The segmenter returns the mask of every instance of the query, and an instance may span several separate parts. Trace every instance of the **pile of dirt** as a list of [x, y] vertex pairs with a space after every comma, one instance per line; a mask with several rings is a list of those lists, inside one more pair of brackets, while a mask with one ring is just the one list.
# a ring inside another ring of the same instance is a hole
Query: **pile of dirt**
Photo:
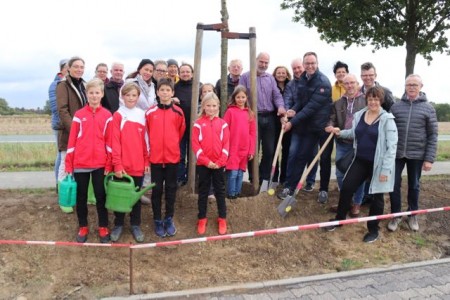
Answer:
[[[386, 228], [387, 221], [381, 221], [381, 239], [371, 245], [363, 243], [362, 238], [366, 231], [366, 223], [346, 225], [331, 233], [319, 229], [263, 236], [157, 248], [135, 249], [132, 256], [134, 293], [138, 294], [208, 287], [319, 274], [440, 258], [450, 255], [450, 215], [447, 211], [419, 215], [420, 232], [411, 232], [404, 221], [396, 233], [389, 233]], [[130, 252], [129, 248], [13, 245], [0, 245], [0, 298], [55, 299], [92, 299], [108, 296], [124, 296], [129, 294], [129, 282]], [[49, 190], [31, 191], [16, 191], [0, 190], [1, 229], [0, 240], [73, 241], [77, 230], [77, 219], [74, 214], [66, 215], [59, 210], [54, 191]], [[323, 222], [334, 216], [328, 210], [331, 205], [337, 203], [338, 193], [335, 182], [330, 185], [330, 202], [324, 205], [317, 203], [317, 190], [311, 193], [299, 192], [297, 207], [283, 220], [276, 211], [279, 200], [264, 193], [254, 197], [244, 197], [231, 202], [227, 199], [229, 233], [235, 233]], [[142, 226], [146, 243], [184, 239], [196, 237], [197, 198], [183, 188], [178, 191], [175, 219], [178, 231], [176, 237], [160, 239], [153, 232], [151, 207], [143, 205]], [[449, 206], [450, 176], [426, 177], [422, 187], [420, 208], [434, 208]], [[210, 203], [208, 215], [209, 220], [206, 236], [217, 235], [217, 209], [215, 203]], [[95, 207], [89, 206], [90, 233], [88, 242], [97, 242]], [[134, 243], [129, 230], [125, 230], [120, 243]], [[389, 199], [387, 195], [385, 212], [389, 212]], [[369, 207], [363, 207], [362, 216], [367, 215]], [[113, 216], [111, 212], [109, 221], [112, 225]]]

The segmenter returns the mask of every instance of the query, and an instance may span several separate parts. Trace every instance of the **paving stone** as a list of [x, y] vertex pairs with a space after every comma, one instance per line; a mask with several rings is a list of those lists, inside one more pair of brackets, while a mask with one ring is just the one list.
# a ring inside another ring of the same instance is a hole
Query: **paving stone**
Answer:
[[432, 286], [439, 285], [440, 283], [433, 278], [431, 277], [426, 277], [428, 278], [424, 278], [412, 280], [410, 281], [413, 282], [419, 287], [421, 287]]
[[422, 288], [415, 288], [415, 290], [419, 293], [424, 296], [439, 295], [444, 295], [444, 293], [443, 293], [434, 287], [430, 286]]
[[356, 297], [358, 297], [358, 294], [354, 291], [351, 289], [346, 289], [346, 290], [335, 292], [331, 292], [332, 295], [338, 299], [346, 299]]
[[450, 295], [450, 280], [449, 283], [448, 283], [444, 285], [434, 285], [435, 288], [447, 295]]
[[449, 274], [447, 275], [439, 276], [435, 276], [434, 279], [438, 282], [442, 284], [444, 284], [450, 282], [450, 271], [449, 269]]
[[341, 298], [336, 298], [335, 296], [330, 293], [324, 293], [326, 294], [318, 295], [312, 295], [310, 296], [311, 300], [334, 300], [343, 299]]
[[337, 286], [341, 289], [354, 288], [361, 288], [369, 286], [374, 284], [377, 283], [374, 279], [367, 277], [362, 277], [364, 278], [359, 277], [359, 279], [357, 278], [348, 280], [343, 282]]
[[401, 282], [395, 281], [386, 284], [378, 285], [373, 286], [382, 293], [387, 293], [395, 291], [401, 291], [406, 290], [412, 288], [418, 288], [419, 286], [413, 282], [409, 280]]
[[316, 284], [312, 285], [313, 289], [316, 290], [319, 295], [322, 294], [329, 292], [340, 291], [339, 284], [341, 284], [341, 282], [337, 282], [338, 284], [336, 284], [332, 281], [328, 281], [330, 282], [322, 282], [322, 284]]
[[373, 286], [367, 286], [365, 287], [357, 288], [353, 289], [359, 296], [364, 297], [370, 296], [373, 295], [381, 294], [382, 293]]
[[290, 289], [291, 293], [293, 293], [296, 297], [300, 297], [306, 295], [316, 295], [318, 294], [316, 290], [315, 290], [310, 286], [305, 286], [307, 287], [297, 288]]
[[291, 299], [295, 299], [296, 296], [289, 290], [284, 290], [286, 291], [280, 290], [282, 291], [277, 291], [273, 292], [269, 291], [267, 293], [271, 299]]
[[268, 294], [264, 293], [260, 293], [256, 294], [248, 294], [242, 295], [244, 300], [272, 300], [270, 296]]
[[389, 293], [377, 295], [375, 297], [380, 300], [399, 300], [399, 295], [395, 292], [389, 292]]

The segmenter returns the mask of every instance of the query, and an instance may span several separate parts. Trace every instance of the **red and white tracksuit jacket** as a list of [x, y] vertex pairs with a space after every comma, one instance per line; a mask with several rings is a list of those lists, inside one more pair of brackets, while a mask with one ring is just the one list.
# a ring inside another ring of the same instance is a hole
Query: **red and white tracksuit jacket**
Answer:
[[65, 168], [67, 173], [72, 173], [76, 169], [92, 169], [105, 168], [108, 172], [111, 171], [108, 161], [110, 159], [111, 151], [110, 123], [112, 119], [111, 113], [106, 109], [100, 106], [94, 112], [90, 106], [87, 105], [75, 112], [69, 136], [67, 152], [65, 163]]
[[149, 135], [149, 143], [150, 147], [149, 154], [149, 160], [151, 164], [179, 163], [180, 159], [180, 143], [186, 128], [185, 120], [183, 112], [181, 108], [171, 103], [170, 105], [158, 104], [153, 106], [146, 111], [146, 121], [147, 131]]
[[212, 162], [216, 164], [220, 167], [225, 167], [229, 154], [229, 142], [230, 134], [228, 124], [222, 119], [218, 117], [213, 117], [211, 120], [209, 116], [204, 115], [201, 118], [197, 119], [193, 126], [191, 140], [192, 147], [197, 159], [197, 165], [208, 166], [209, 162]]
[[145, 167], [149, 165], [148, 158], [148, 145], [146, 139], [145, 112], [136, 107], [130, 109], [122, 105], [113, 115], [112, 128], [112, 163], [114, 171], [124, 171], [131, 176], [143, 176]]

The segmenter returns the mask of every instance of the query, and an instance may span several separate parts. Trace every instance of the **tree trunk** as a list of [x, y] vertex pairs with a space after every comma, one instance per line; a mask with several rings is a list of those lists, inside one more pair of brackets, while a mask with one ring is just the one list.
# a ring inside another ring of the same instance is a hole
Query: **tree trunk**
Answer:
[[415, 61], [417, 53], [417, 50], [415, 46], [410, 46], [407, 41], [406, 50], [407, 50], [405, 63], [405, 67], [406, 71], [405, 78], [409, 75], [414, 73]]
[[[220, 101], [221, 105], [220, 106], [220, 116], [223, 117], [227, 106], [228, 92], [227, 77], [228, 43], [228, 38], [221, 38], [221, 73], [220, 88], [221, 92]], [[222, 29], [223, 32], [229, 32], [228, 23], [228, 18], [229, 18], [226, 4], [226, 0], [221, 0], [221, 13], [222, 17], [221, 20], [223, 24], [227, 24], [226, 28]]]

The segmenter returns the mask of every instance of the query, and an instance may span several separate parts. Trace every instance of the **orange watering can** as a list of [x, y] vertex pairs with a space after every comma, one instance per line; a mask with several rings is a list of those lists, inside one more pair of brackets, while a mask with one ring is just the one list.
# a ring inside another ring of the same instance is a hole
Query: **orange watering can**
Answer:
[[65, 207], [72, 207], [76, 205], [77, 191], [77, 183], [69, 173], [63, 180], [59, 182], [58, 189], [58, 193], [59, 205]]
[[107, 209], [117, 212], [127, 213], [131, 212], [133, 207], [143, 194], [155, 186], [155, 184], [151, 184], [138, 192], [139, 188], [135, 186], [134, 180], [131, 176], [124, 174], [122, 178], [123, 180], [114, 180], [114, 173], [110, 173], [105, 176], [104, 183], [105, 188], [106, 192], [106, 203], [105, 205]]

